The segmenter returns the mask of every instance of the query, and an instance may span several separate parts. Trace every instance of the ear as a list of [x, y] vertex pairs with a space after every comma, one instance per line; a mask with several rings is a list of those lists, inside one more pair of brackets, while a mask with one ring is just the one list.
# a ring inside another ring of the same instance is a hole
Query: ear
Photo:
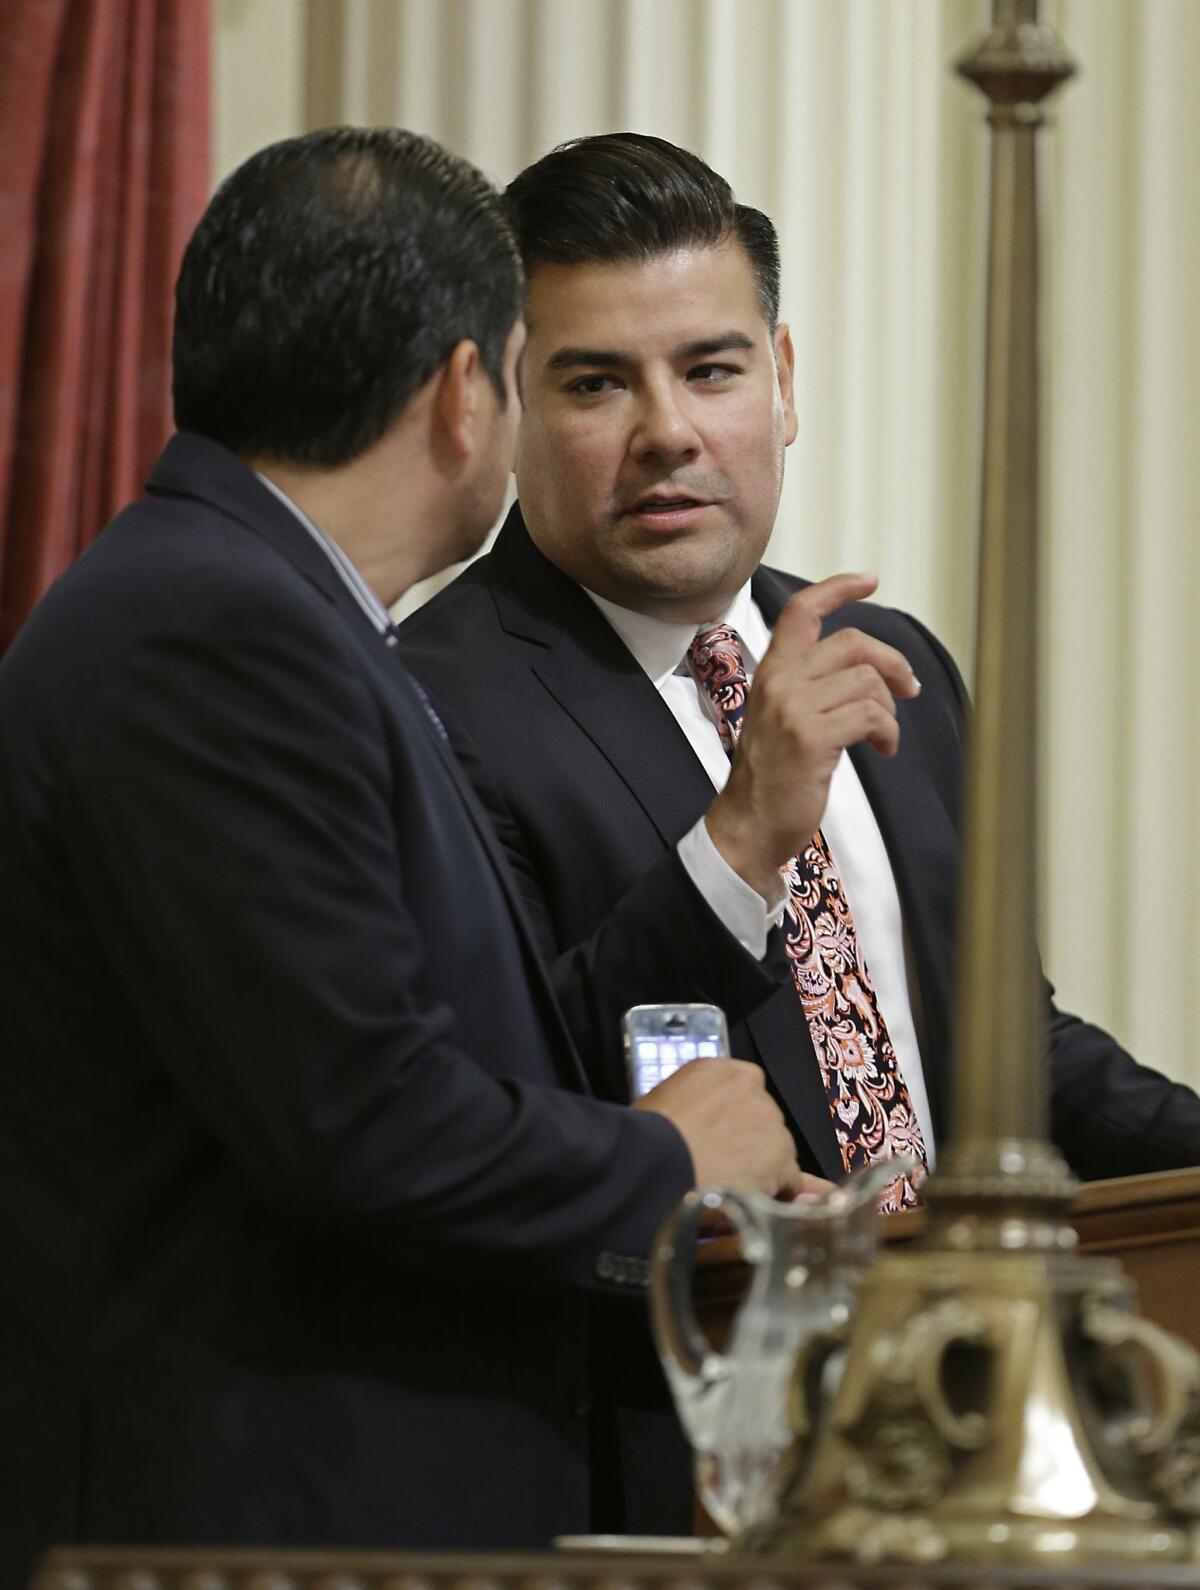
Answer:
[[434, 408], [442, 431], [453, 453], [462, 459], [469, 458], [477, 445], [480, 421], [480, 387], [481, 361], [478, 346], [471, 340], [465, 339], [456, 344], [435, 380]]
[[790, 445], [795, 440], [798, 430], [798, 423], [794, 403], [794, 351], [789, 329], [786, 324], [779, 324], [774, 335], [774, 348], [778, 382], [785, 417], [785, 445]]

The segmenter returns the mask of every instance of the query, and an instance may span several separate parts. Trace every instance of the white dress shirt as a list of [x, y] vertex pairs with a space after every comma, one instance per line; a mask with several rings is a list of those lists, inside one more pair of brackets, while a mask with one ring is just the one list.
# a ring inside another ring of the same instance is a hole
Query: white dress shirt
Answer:
[[[931, 1116], [909, 989], [901, 908], [890, 861], [871, 807], [849, 756], [843, 751], [835, 770], [820, 828], [839, 872], [878, 1001], [923, 1135], [931, 1168], [935, 1158]], [[701, 762], [717, 792], [725, 786], [731, 764], [721, 741], [709, 698], [687, 670], [686, 653], [701, 626], [652, 618], [621, 608], [589, 591], [589, 595], [654, 684]], [[702, 817], [677, 846], [682, 864], [704, 899], [755, 959], [765, 956], [768, 930], [782, 921], [785, 895], [781, 881], [779, 898], [768, 902], [738, 876], [716, 850]], [[746, 584], [718, 621], [735, 629], [741, 638], [748, 679], [770, 644], [770, 631]]]

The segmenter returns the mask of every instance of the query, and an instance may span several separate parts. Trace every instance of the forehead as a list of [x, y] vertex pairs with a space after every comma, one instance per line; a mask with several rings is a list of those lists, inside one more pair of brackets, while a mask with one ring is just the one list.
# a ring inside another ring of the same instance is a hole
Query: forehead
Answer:
[[619, 347], [634, 351], [698, 340], [715, 329], [744, 331], [753, 340], [767, 335], [750, 261], [739, 244], [732, 242], [715, 247], [682, 248], [643, 260], [570, 264], [544, 264], [534, 267], [528, 281], [527, 316], [530, 347], [549, 357], [557, 346]]

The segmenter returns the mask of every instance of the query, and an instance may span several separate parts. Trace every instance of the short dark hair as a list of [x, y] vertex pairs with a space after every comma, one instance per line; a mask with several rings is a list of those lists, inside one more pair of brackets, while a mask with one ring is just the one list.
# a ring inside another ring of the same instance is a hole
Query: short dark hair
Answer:
[[524, 283], [514, 237], [499, 193], [473, 166], [426, 138], [401, 129], [340, 127], [278, 142], [251, 157], [218, 188], [186, 250], [176, 289], [173, 384], [176, 425], [225, 444], [237, 453], [326, 466], [348, 462], [374, 444], [461, 339], [472, 339], [502, 403], [505, 397], [503, 365], [507, 340], [522, 308]]
[[539, 265], [641, 260], [688, 246], [719, 246], [732, 240], [740, 244], [752, 265], [763, 315], [773, 332], [779, 318], [780, 262], [776, 230], [766, 214], [736, 202], [730, 185], [693, 152], [651, 135], [623, 132], [582, 138], [561, 144], [519, 174], [505, 193], [527, 275]]

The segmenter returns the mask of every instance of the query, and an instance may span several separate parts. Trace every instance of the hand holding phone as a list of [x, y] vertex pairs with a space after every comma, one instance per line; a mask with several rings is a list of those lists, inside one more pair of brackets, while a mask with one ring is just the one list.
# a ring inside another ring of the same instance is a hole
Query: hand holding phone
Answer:
[[730, 1051], [725, 1016], [719, 1008], [710, 1004], [684, 1003], [680, 1004], [641, 1004], [627, 1010], [623, 1019], [623, 1032], [631, 1099], [639, 1099], [682, 1066], [696, 1059], [726, 1057]]
[[631, 1094], [636, 1107], [665, 1115], [681, 1134], [691, 1154], [697, 1186], [717, 1185], [787, 1198], [825, 1186], [799, 1170], [795, 1155], [795, 1146], [779, 1108], [768, 1092], [760, 1066], [730, 1058], [725, 1014], [713, 1004], [680, 1004], [637, 1005], [625, 1013], [623, 1028]]

